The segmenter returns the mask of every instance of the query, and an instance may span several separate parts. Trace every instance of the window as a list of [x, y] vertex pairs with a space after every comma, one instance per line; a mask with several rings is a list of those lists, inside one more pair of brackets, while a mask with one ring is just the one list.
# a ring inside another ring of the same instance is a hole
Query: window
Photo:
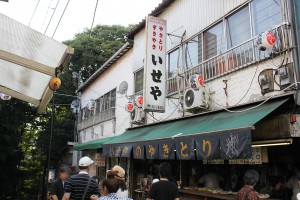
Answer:
[[221, 53], [222, 53], [224, 47], [223, 46], [223, 24], [221, 21], [220, 23], [211, 28], [204, 32], [204, 54], [205, 59], [208, 59], [220, 54]]
[[185, 55], [186, 65], [188, 69], [190, 69], [197, 66], [199, 63], [199, 57], [201, 57], [203, 56], [199, 54], [199, 36], [197, 36], [189, 40], [185, 45]]
[[177, 67], [178, 63], [179, 49], [177, 49], [168, 54], [168, 78], [170, 78], [176, 76]]
[[96, 101], [96, 105], [95, 114], [99, 114], [100, 112], [100, 104], [101, 106], [100, 101], [102, 99], [98, 98]]
[[257, 35], [268, 30], [274, 26], [275, 25], [277, 25], [281, 23], [281, 16], [280, 9], [281, 5], [280, 4], [280, 0], [254, 0], [252, 5], [253, 9], [252, 15], [253, 14], [254, 27], [255, 35]]
[[89, 116], [89, 111], [87, 107], [86, 108], [85, 106], [84, 111], [83, 119], [87, 119]]
[[248, 5], [246, 7], [229, 17], [228, 16], [227, 23], [228, 27], [227, 28], [227, 36], [226, 34], [227, 40], [227, 48], [231, 48], [240, 44], [248, 40], [251, 36], [249, 9]]
[[[226, 36], [227, 40], [227, 47], [230, 48], [235, 47], [251, 38], [251, 30], [250, 21], [249, 8], [250, 7], [246, 6], [234, 14], [227, 18], [227, 32]], [[232, 69], [238, 66], [244, 65], [252, 60], [252, 45], [243, 45], [238, 48], [236, 48], [229, 53], [228, 56], [228, 69]], [[222, 72], [226, 70], [221, 71]]]
[[144, 68], [143, 68], [139, 70], [134, 73], [134, 79], [135, 83], [134, 81], [135, 87], [135, 93], [138, 93], [142, 91], [143, 89], [143, 84], [144, 72]]

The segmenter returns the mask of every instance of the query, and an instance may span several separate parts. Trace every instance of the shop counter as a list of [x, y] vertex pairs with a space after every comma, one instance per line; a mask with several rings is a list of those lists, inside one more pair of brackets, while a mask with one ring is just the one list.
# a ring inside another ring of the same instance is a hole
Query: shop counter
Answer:
[[205, 191], [200, 191], [185, 189], [179, 189], [180, 196], [181, 198], [179, 199], [190, 200], [202, 200], [218, 199], [233, 200], [235, 199], [235, 195], [233, 194], [215, 194], [211, 192]]
[[[236, 195], [234, 194], [225, 194], [215, 193], [217, 194], [207, 191], [201, 191], [186, 189], [179, 189], [180, 197], [180, 199], [185, 200], [213, 200], [218, 199], [231, 200], [235, 200]], [[278, 199], [270, 198], [264, 198], [267, 200], [276, 200]]]

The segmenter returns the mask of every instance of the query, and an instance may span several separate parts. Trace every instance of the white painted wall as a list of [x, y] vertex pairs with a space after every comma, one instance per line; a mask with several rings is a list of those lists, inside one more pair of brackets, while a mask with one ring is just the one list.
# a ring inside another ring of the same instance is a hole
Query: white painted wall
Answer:
[[[186, 35], [184, 39], [186, 40], [203, 30], [230, 12], [235, 8], [247, 2], [246, 0], [181, 0], [177, 0], [159, 16], [167, 20], [168, 28], [168, 33], [178, 29], [173, 34], [181, 34], [186, 29]], [[239, 100], [241, 104], [247, 103], [252, 95], [256, 95], [263, 99], [257, 79], [258, 74], [264, 69], [269, 68], [277, 68], [272, 64], [275, 63], [278, 67], [282, 58], [278, 58], [259, 64], [258, 69], [256, 64], [206, 83], [207, 88], [211, 93], [211, 109], [219, 109], [220, 105], [229, 106], [234, 106]], [[114, 88], [118, 87], [121, 82], [126, 80], [129, 85], [128, 95], [133, 95], [134, 89], [134, 71], [142, 67], [145, 56], [145, 28], [135, 35], [133, 48], [122, 57], [100, 76], [86, 89], [82, 92], [83, 107], [88, 99], [96, 99]], [[130, 126], [130, 114], [123, 108], [128, 101], [124, 96], [117, 94], [116, 109], [116, 133], [113, 132], [112, 120], [104, 122], [104, 134], [102, 138], [121, 134]], [[150, 123], [182, 117], [182, 113], [178, 99], [166, 99], [166, 113], [154, 113], [155, 119], [148, 114], [147, 117], [147, 123]], [[172, 44], [170, 39], [167, 40], [167, 51], [178, 45], [178, 39], [172, 38]], [[90, 128], [85, 129], [87, 133], [86, 142], [95, 139], [100, 139], [102, 136], [95, 138], [88, 137]], [[254, 74], [255, 73], [254, 81], [247, 95], [241, 100], [248, 89]], [[100, 124], [94, 124], [95, 133], [100, 133]], [[225, 84], [223, 80], [227, 80], [228, 93], [227, 98], [224, 91]], [[275, 93], [270, 93], [265, 96], [272, 95]]]

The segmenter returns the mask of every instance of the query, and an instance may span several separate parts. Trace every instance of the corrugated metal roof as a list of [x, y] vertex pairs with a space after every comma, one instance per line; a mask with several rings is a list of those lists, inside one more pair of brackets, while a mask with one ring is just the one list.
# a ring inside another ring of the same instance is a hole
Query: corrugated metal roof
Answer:
[[96, 78], [106, 70], [113, 64], [128, 51], [133, 47], [133, 42], [126, 42], [114, 55], [110, 58], [97, 70], [79, 87], [77, 91], [79, 92], [83, 90], [89, 86]]
[[[153, 16], [158, 16], [160, 14], [176, 0], [163, 0], [162, 3], [161, 3], [148, 15]], [[133, 39], [135, 35], [136, 34], [140, 31], [145, 27], [145, 23], [146, 23], [145, 19], [143, 20], [132, 29], [127, 35], [127, 36], [129, 39]]]

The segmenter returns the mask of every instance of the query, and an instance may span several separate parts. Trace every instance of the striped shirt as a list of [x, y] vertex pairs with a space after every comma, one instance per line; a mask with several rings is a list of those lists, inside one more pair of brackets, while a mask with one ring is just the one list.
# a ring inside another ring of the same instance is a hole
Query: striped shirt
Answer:
[[[79, 173], [70, 177], [65, 183], [65, 193], [71, 193], [70, 198], [70, 200], [81, 200], [85, 190], [87, 184], [89, 179], [90, 178], [88, 174], [83, 173]], [[86, 194], [85, 199], [86, 200], [90, 200], [90, 196], [92, 195], [96, 195], [100, 196], [99, 188], [98, 185], [95, 180], [91, 178], [90, 186], [89, 187]]]
[[127, 198], [117, 197], [116, 193], [111, 193], [103, 197], [101, 197], [97, 200], [133, 200], [131, 198]]

